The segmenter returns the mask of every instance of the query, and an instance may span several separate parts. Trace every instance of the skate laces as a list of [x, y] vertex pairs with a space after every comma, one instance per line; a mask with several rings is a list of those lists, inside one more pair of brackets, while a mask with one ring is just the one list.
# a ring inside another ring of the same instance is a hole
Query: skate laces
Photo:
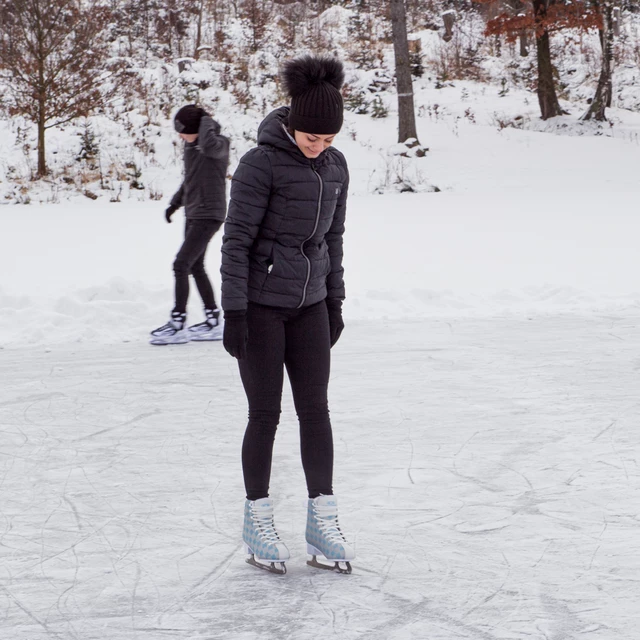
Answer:
[[251, 510], [251, 517], [257, 528], [258, 535], [267, 542], [274, 544], [279, 543], [280, 539], [276, 531], [273, 517], [273, 513], [270, 509], [266, 512], [262, 513], [252, 507]]
[[317, 526], [326, 538], [333, 543], [346, 543], [346, 539], [340, 529], [338, 521], [337, 507], [334, 505], [325, 506], [314, 504], [313, 508]]

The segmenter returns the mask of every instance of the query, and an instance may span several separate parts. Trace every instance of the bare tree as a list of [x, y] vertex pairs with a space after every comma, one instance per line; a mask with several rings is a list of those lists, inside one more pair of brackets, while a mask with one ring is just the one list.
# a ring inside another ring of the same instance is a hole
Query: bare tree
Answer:
[[521, 55], [526, 55], [527, 51], [522, 39], [523, 34], [528, 30], [533, 31], [535, 37], [538, 78], [537, 92], [542, 120], [565, 114], [559, 102], [556, 90], [550, 40], [550, 34], [566, 23], [567, 5], [556, 4], [554, 0], [530, 0], [526, 4], [518, 0], [503, 2], [499, 0], [475, 0], [476, 2], [487, 5], [490, 12], [502, 11], [499, 15], [488, 20], [485, 32], [485, 36], [505, 36], [509, 42], [521, 41]]
[[536, 24], [536, 37], [538, 72], [538, 99], [543, 120], [567, 113], [561, 107], [557, 96], [553, 74], [553, 68], [550, 44], [550, 36], [547, 24], [547, 16], [550, 0], [533, 0], [533, 7]]
[[390, 3], [396, 74], [398, 99], [399, 123], [399, 130], [398, 141], [403, 143], [412, 138], [416, 140], [415, 145], [419, 144], [416, 128], [411, 67], [407, 34], [407, 26], [404, 0], [391, 0]]
[[107, 21], [105, 8], [95, 3], [89, 5], [78, 0], [0, 0], [0, 66], [11, 76], [9, 110], [12, 115], [23, 115], [38, 125], [38, 176], [47, 175], [45, 148], [45, 133], [47, 129], [86, 115], [103, 104], [106, 95], [99, 89], [105, 75], [104, 66], [105, 45], [100, 38], [100, 33]]
[[582, 116], [580, 120], [589, 120], [593, 118], [597, 121], [606, 121], [605, 109], [611, 106], [612, 94], [612, 72], [614, 39], [616, 24], [614, 17], [614, 8], [612, 0], [605, 0], [601, 3], [595, 0], [594, 4], [596, 9], [601, 16], [602, 22], [599, 34], [602, 50], [601, 70], [595, 95], [587, 112]]

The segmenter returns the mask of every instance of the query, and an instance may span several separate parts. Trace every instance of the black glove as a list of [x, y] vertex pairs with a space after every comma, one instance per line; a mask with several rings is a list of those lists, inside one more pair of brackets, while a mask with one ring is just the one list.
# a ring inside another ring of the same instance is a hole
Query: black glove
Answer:
[[326, 304], [329, 318], [330, 342], [332, 348], [337, 342], [345, 326], [342, 317], [342, 300], [331, 298], [326, 298]]
[[177, 210], [179, 208], [173, 205], [170, 205], [165, 211], [165, 218], [167, 222], [167, 223], [171, 223], [171, 217]]
[[224, 312], [223, 346], [229, 354], [239, 360], [246, 357], [246, 353], [248, 338], [248, 328], [246, 314], [246, 310], [232, 310]]

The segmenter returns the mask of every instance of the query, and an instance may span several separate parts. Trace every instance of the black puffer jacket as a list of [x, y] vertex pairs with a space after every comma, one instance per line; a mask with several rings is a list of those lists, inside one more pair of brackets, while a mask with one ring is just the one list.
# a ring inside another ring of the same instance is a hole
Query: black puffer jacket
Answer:
[[242, 158], [232, 180], [229, 211], [225, 226], [222, 248], [222, 306], [225, 311], [246, 309], [248, 302], [284, 308], [297, 308], [314, 304], [328, 297], [342, 300], [345, 294], [342, 268], [344, 223], [349, 178], [345, 157], [331, 146], [314, 160], [305, 157], [284, 128], [290, 108], [282, 107], [266, 117], [258, 129], [258, 145]]
[[171, 204], [178, 208], [184, 205], [186, 219], [211, 219], [223, 222], [226, 214], [226, 178], [229, 161], [229, 139], [220, 134], [220, 125], [209, 116], [201, 117], [197, 141], [184, 144], [184, 177], [182, 185], [171, 200]]

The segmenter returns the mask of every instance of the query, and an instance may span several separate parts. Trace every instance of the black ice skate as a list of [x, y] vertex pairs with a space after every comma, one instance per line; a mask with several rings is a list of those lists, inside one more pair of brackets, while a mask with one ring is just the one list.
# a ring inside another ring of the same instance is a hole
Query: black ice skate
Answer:
[[220, 313], [218, 309], [205, 309], [206, 320], [201, 323], [193, 325], [188, 328], [188, 334], [191, 341], [213, 341], [222, 340], [223, 336], [223, 327], [219, 317]]
[[152, 331], [151, 334], [150, 344], [155, 345], [180, 344], [189, 343], [189, 338], [188, 333], [185, 328], [186, 314], [174, 312], [172, 312], [171, 317], [168, 323]]

